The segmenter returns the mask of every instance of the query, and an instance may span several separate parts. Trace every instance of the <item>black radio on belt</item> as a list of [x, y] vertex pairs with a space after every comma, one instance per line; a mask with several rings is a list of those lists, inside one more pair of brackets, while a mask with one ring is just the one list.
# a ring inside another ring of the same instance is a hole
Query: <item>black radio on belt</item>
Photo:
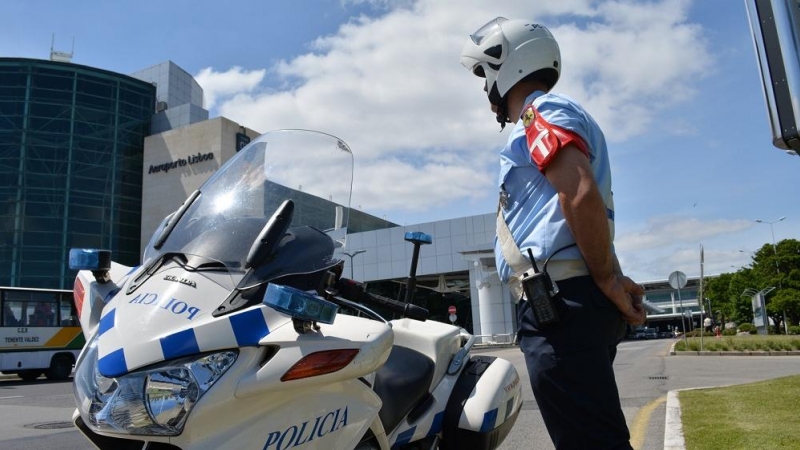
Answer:
[[534, 270], [532, 274], [526, 272], [521, 280], [522, 287], [524, 291], [526, 298], [530, 305], [538, 326], [543, 329], [552, 327], [560, 323], [561, 319], [555, 306], [555, 302], [560, 301], [560, 293], [557, 287], [552, 281], [547, 271], [539, 272], [534, 258], [530, 248], [527, 252]]

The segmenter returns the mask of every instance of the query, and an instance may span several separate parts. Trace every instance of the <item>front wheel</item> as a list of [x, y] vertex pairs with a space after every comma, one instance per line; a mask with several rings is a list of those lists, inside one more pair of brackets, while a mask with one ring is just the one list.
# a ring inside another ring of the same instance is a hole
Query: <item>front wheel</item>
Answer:
[[59, 355], [55, 355], [51, 361], [50, 367], [46, 373], [46, 377], [50, 380], [58, 381], [59, 380], [64, 380], [68, 378], [72, 371], [73, 361], [71, 355], [60, 354]]

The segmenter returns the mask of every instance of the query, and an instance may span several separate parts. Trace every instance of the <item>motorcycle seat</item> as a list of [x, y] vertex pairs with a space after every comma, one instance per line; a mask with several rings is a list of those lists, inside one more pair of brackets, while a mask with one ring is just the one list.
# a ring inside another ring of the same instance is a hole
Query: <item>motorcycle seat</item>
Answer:
[[426, 398], [433, 378], [435, 366], [433, 361], [427, 356], [410, 348], [394, 345], [387, 361], [376, 373], [374, 390], [381, 399], [383, 404], [379, 413], [379, 417], [388, 435], [416, 405]]

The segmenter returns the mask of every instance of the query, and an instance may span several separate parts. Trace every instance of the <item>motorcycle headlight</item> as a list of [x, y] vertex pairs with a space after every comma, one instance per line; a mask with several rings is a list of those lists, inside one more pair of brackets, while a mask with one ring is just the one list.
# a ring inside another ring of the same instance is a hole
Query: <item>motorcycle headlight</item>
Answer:
[[106, 378], [99, 373], [97, 365], [98, 354], [96, 337], [89, 342], [75, 374], [74, 389], [80, 413], [87, 424], [96, 430], [131, 434], [176, 436], [181, 433], [187, 418], [194, 405], [233, 364], [238, 356], [237, 351], [226, 351], [169, 361], [145, 370], [136, 371], [116, 378]]

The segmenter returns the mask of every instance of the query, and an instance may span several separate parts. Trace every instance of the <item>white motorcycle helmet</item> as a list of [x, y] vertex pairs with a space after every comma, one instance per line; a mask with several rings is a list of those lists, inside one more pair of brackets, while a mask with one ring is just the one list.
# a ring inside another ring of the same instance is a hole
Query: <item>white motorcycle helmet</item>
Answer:
[[[505, 109], [505, 100], [507, 92], [518, 82], [536, 72], [536, 77], [547, 85], [549, 90], [554, 86], [560, 76], [560, 52], [558, 44], [548, 29], [541, 25], [525, 20], [509, 20], [499, 16], [482, 27], [470, 36], [461, 53], [460, 60], [461, 64], [478, 76], [486, 79], [487, 94], [491, 103]], [[498, 110], [498, 122], [500, 119]]]

